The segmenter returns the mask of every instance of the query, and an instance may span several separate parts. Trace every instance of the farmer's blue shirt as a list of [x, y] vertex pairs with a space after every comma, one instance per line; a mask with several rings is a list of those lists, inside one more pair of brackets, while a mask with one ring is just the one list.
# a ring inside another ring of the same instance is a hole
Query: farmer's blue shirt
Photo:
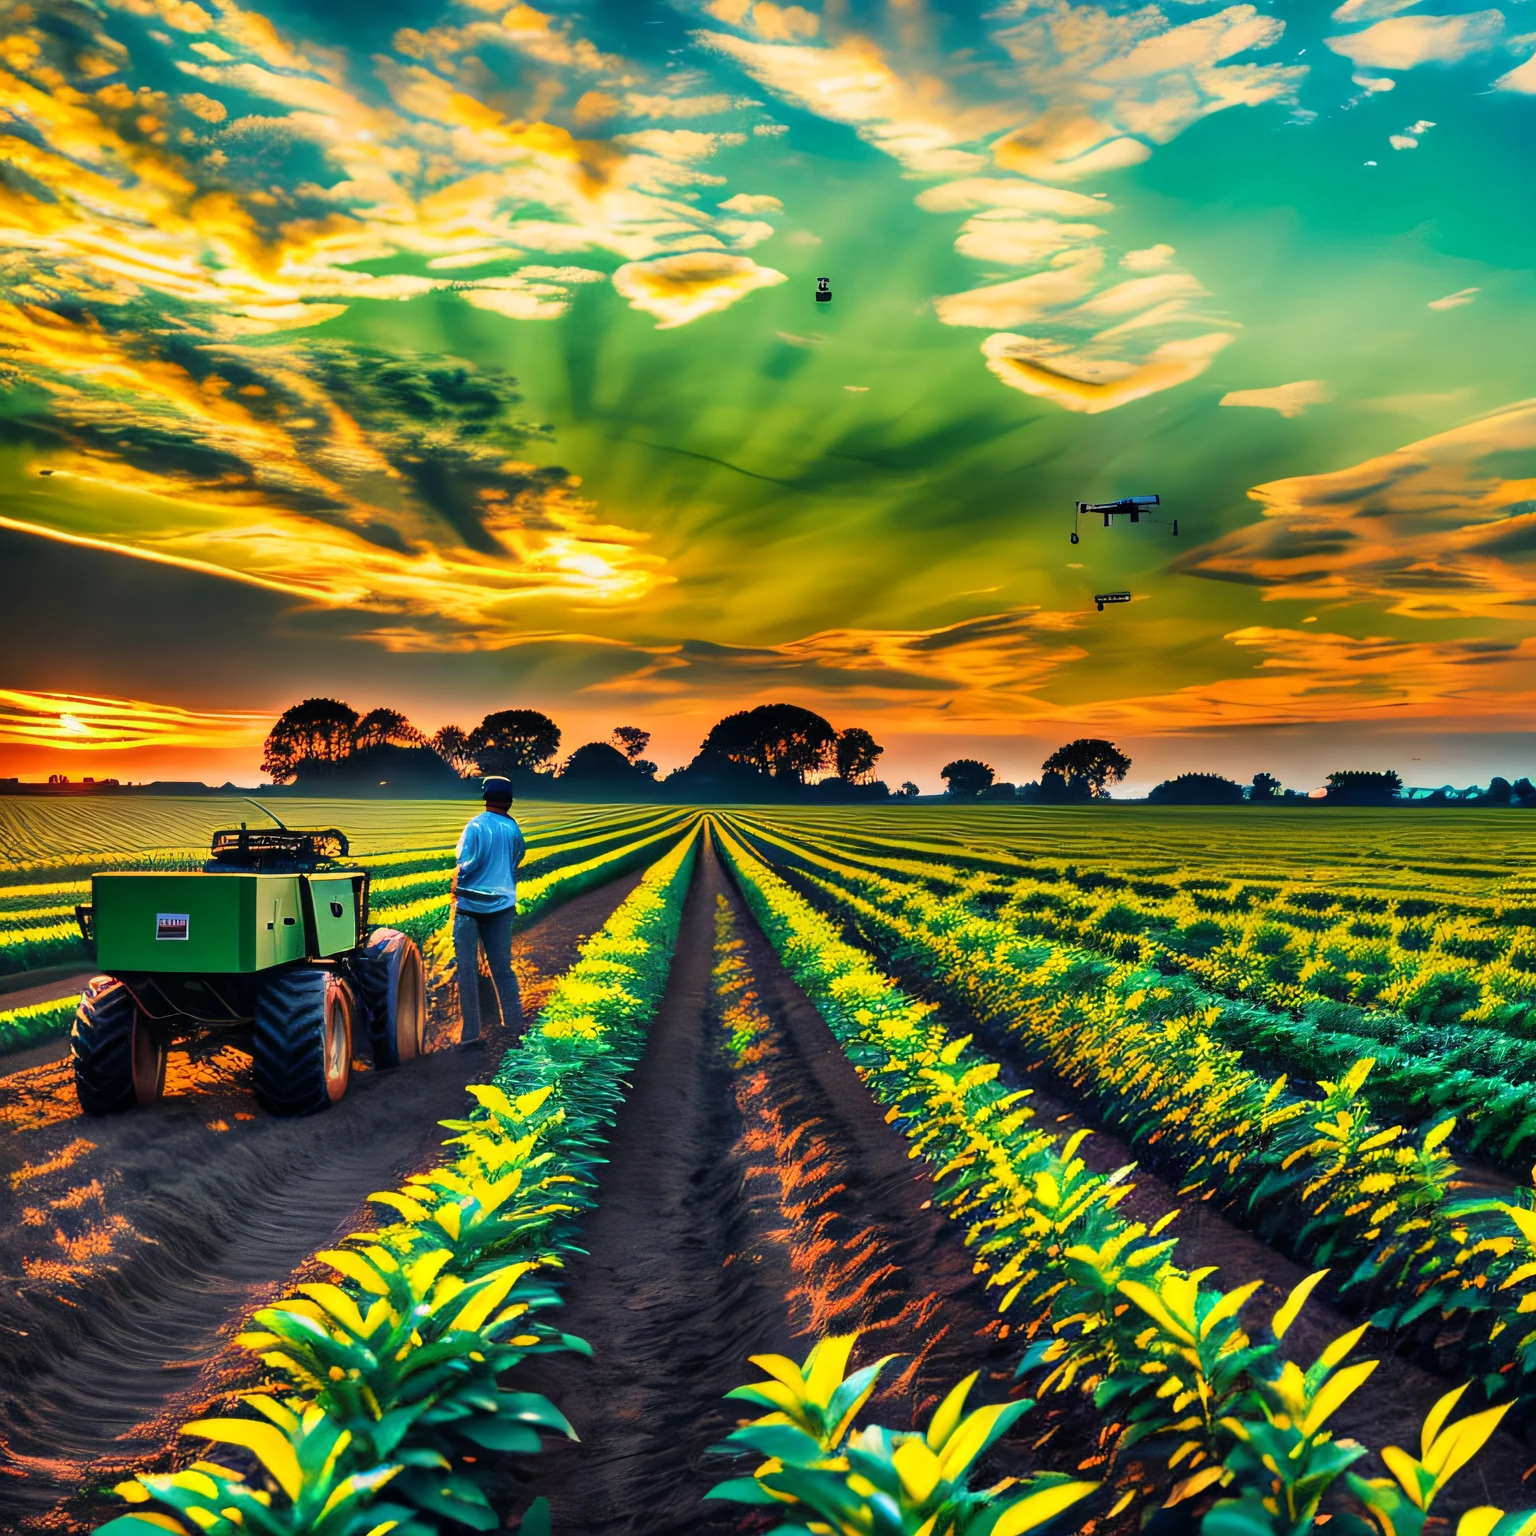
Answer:
[[460, 911], [487, 914], [516, 907], [515, 873], [524, 856], [525, 842], [520, 827], [512, 817], [485, 811], [468, 822], [457, 846], [457, 873], [456, 900]]

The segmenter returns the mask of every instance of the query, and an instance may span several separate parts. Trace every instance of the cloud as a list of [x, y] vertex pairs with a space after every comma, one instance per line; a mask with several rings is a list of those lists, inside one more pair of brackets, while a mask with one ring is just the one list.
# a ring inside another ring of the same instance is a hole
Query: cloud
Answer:
[[1536, 54], [1495, 81], [1495, 88], [1514, 91], [1526, 94], [1536, 94]]
[[738, 193], [716, 205], [725, 211], [745, 214], [783, 213], [783, 203], [779, 198], [771, 195]]
[[728, 307], [752, 291], [787, 281], [786, 275], [774, 269], [760, 266], [748, 257], [701, 251], [622, 265], [612, 274], [613, 287], [630, 302], [630, 306], [658, 317], [657, 329], [672, 329]]
[[1328, 48], [1359, 66], [1404, 70], [1431, 63], [1453, 64], [1478, 53], [1490, 51], [1498, 42], [1504, 30], [1504, 15], [1496, 9], [1449, 16], [1425, 15], [1387, 19], [1356, 33], [1324, 39]]
[[1198, 377], [1231, 338], [1227, 333], [1218, 332], [1162, 343], [1140, 365], [1074, 352], [1058, 342], [1003, 333], [988, 337], [981, 347], [989, 368], [1007, 386], [1085, 414], [1099, 414]]
[[1395, 15], [1402, 11], [1411, 9], [1422, 0], [1345, 0], [1331, 14], [1331, 19], [1336, 22], [1348, 24], [1371, 22]]
[[1019, 279], [937, 299], [934, 306], [941, 321], [947, 325], [995, 328], [1016, 325], [1039, 319], [1051, 311], [1079, 303], [1091, 293], [1104, 257], [1098, 250], [1087, 250], [1054, 257], [1047, 269]]
[[1536, 696], [1530, 684], [1536, 641], [1496, 639], [1424, 640], [1377, 635], [1355, 636], [1308, 629], [1249, 626], [1225, 634], [1228, 643], [1261, 659], [1240, 674], [1164, 693], [1095, 702], [1090, 719], [1105, 728], [1172, 735], [1192, 730], [1346, 722], [1432, 720], [1454, 715], [1464, 730], [1479, 721], [1509, 725], [1529, 718]]
[[519, 629], [518, 609], [533, 597], [632, 603], [668, 579], [661, 558], [643, 552], [643, 536], [603, 522], [564, 471], [531, 464], [518, 454], [539, 432], [517, 422], [515, 383], [503, 374], [447, 358], [314, 339], [256, 346], [183, 342], [168, 357], [163, 339], [0, 304], [0, 359], [41, 398], [21, 421], [41, 443], [51, 476], [10, 501], [2, 526], [22, 532], [245, 582], [320, 608], [349, 608], [410, 621], [428, 643], [447, 649], [510, 644]]
[[1331, 395], [1325, 382], [1320, 380], [1304, 380], [1278, 386], [1228, 392], [1218, 402], [1220, 406], [1251, 407], [1275, 410], [1283, 417], [1289, 418], [1299, 415], [1309, 406], [1329, 402]]
[[604, 682], [587, 690], [720, 699], [738, 708], [789, 692], [814, 700], [835, 701], [841, 708], [882, 705], [928, 710], [943, 705], [946, 720], [1016, 718], [1020, 710], [1045, 711], [1036, 694], [1062, 667], [1085, 658], [1086, 651], [1062, 638], [1080, 616], [1025, 607], [983, 616], [932, 629], [832, 629], [775, 645], [739, 646], [692, 639], [665, 648], [630, 675]]
[[156, 746], [185, 749], [254, 747], [264, 739], [274, 717], [262, 714], [200, 712], [134, 700], [66, 693], [0, 689], [0, 745], [45, 747], [66, 751], [114, 751]]
[[1475, 286], [1462, 289], [1428, 303], [1427, 307], [1432, 310], [1441, 311], [1465, 306], [1475, 301], [1477, 295], [1481, 292], [1481, 288]]
[[1523, 401], [1346, 469], [1270, 482], [1248, 492], [1263, 512], [1259, 521], [1189, 553], [1176, 562], [1176, 570], [1258, 587], [1266, 598], [1385, 603], [1390, 612], [1412, 618], [1501, 618], [1529, 622], [1536, 607], [1536, 485], [1527, 468], [1536, 462], [1536, 401]]

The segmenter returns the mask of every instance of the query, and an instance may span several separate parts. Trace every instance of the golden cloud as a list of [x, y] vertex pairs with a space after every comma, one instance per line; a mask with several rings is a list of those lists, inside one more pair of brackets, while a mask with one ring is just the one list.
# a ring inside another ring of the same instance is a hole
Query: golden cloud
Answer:
[[989, 369], [1006, 385], [1084, 414], [1098, 414], [1188, 381], [1204, 372], [1217, 352], [1232, 339], [1227, 333], [1218, 332], [1162, 343], [1139, 365], [1071, 350], [1066, 343], [1002, 333], [988, 337], [981, 346]]
[[1087, 651], [1060, 638], [1081, 616], [1021, 607], [928, 630], [834, 629], [776, 645], [742, 646], [695, 640], [658, 649], [638, 671], [594, 686], [587, 691], [639, 693], [665, 698], [746, 701], [792, 693], [805, 697], [926, 712], [943, 708], [945, 719], [1015, 719], [1021, 710], [1045, 711], [1036, 694], [1063, 665], [1086, 658]]
[[1263, 657], [1251, 671], [1162, 694], [1097, 702], [1090, 711], [1057, 711], [1053, 717], [1063, 722], [1091, 718], [1107, 728], [1169, 734], [1218, 727], [1245, 727], [1334, 722], [1455, 719], [1463, 729], [1528, 721], [1536, 698], [1530, 683], [1536, 640], [1414, 640], [1253, 626], [1227, 633], [1225, 640]]
[[151, 747], [232, 749], [260, 745], [272, 723], [273, 716], [249, 713], [206, 713], [139, 701], [78, 694], [0, 689], [0, 745], [40, 746], [67, 751], [112, 751]]
[[612, 275], [613, 286], [633, 307], [658, 317], [657, 329], [671, 329], [724, 309], [755, 290], [787, 281], [785, 273], [759, 265], [747, 257], [711, 251], [696, 251], [646, 262], [628, 263], [618, 268]]
[[1188, 554], [1177, 565], [1186, 572], [1260, 586], [1268, 597], [1353, 602], [1381, 599], [1393, 613], [1422, 618], [1495, 617], [1529, 622], [1536, 603], [1536, 477], [1509, 473], [1509, 466], [1524, 459], [1536, 471], [1536, 401], [1522, 401], [1403, 448], [1339, 471], [1270, 482], [1248, 492], [1262, 506], [1262, 520]]

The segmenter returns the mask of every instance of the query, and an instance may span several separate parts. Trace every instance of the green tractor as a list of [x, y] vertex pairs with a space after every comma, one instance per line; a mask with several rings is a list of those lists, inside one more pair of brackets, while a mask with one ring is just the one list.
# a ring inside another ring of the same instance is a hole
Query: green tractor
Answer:
[[194, 1049], [217, 1031], [249, 1046], [255, 1099], [268, 1113], [292, 1117], [326, 1109], [346, 1092], [354, 1053], [366, 1032], [374, 1067], [391, 1068], [422, 1054], [426, 981], [419, 947], [393, 928], [368, 931], [369, 873], [336, 864], [349, 854], [347, 837], [338, 830], [255, 829], [242, 826], [213, 834], [211, 855], [200, 872], [96, 873], [90, 904], [76, 909], [85, 938], [95, 943], [100, 970], [83, 994], [72, 1029], [73, 1068], [79, 1103], [87, 1114], [111, 1114], [156, 1101], [163, 1092], [168, 1051], [174, 1044]]

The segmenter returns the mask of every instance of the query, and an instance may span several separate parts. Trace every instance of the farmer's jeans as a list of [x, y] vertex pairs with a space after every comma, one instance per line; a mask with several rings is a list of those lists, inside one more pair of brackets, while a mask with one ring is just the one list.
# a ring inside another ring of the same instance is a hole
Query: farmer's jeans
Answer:
[[523, 1016], [518, 983], [511, 966], [511, 934], [515, 908], [509, 908], [493, 913], [470, 913], [456, 908], [453, 933], [462, 1022], [461, 1040], [478, 1039], [480, 1032], [479, 951], [484, 948], [496, 993], [504, 1027], [515, 1034], [521, 1032]]

